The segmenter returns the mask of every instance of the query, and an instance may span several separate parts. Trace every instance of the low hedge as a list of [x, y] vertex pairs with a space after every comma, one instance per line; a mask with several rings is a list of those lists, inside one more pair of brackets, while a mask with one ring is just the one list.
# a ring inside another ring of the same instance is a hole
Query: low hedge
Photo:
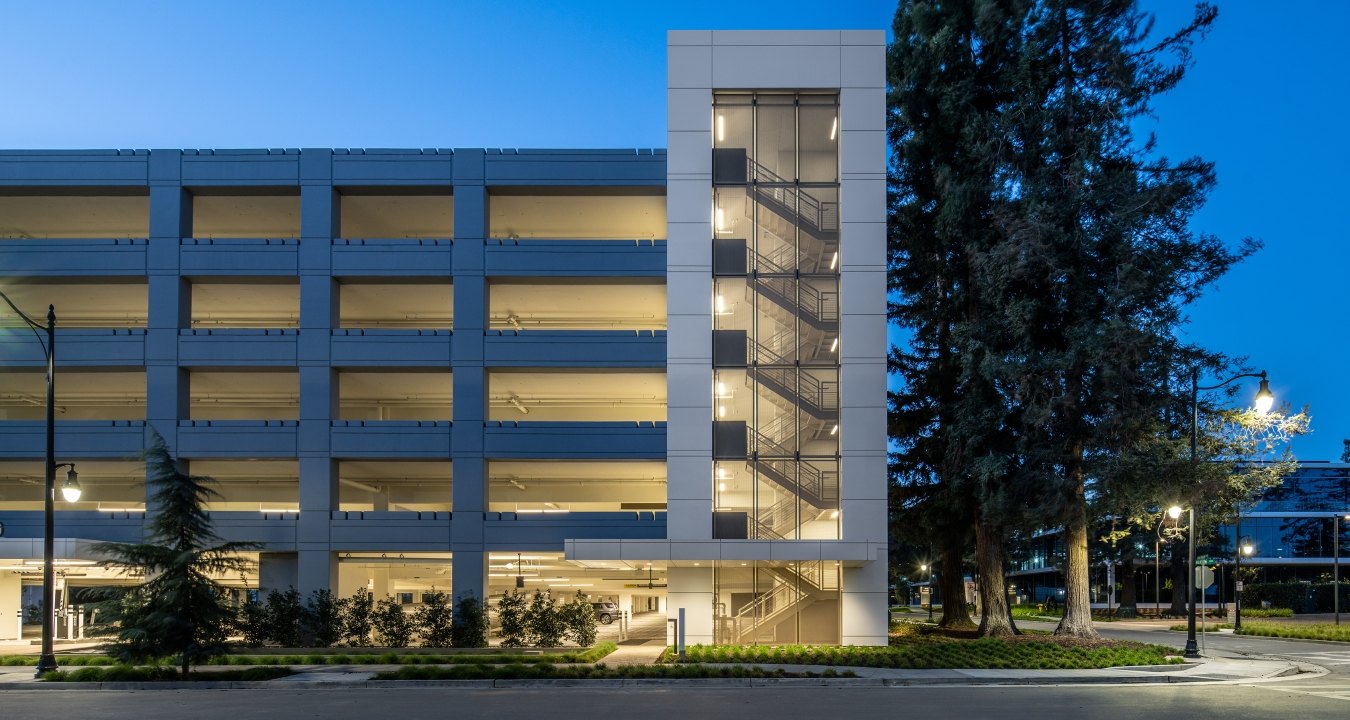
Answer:
[[211, 660], [211, 665], [256, 665], [265, 666], [288, 665], [364, 665], [377, 664], [400, 665], [485, 665], [571, 663], [595, 663], [616, 650], [618, 646], [612, 642], [602, 642], [588, 649], [530, 655], [519, 653], [481, 654], [403, 654], [397, 653], [363, 654], [247, 655], [233, 655], [219, 656]]
[[1288, 623], [1244, 622], [1242, 628], [1235, 634], [1244, 635], [1296, 639], [1343, 641], [1350, 642], [1350, 625], [1340, 625], [1316, 623]]
[[[99, 655], [56, 655], [58, 666], [105, 666], [118, 665], [117, 661], [110, 657]], [[11, 655], [7, 656], [0, 656], [0, 666], [36, 666], [40, 657], [33, 655]]]
[[805, 645], [761, 646], [697, 645], [687, 648], [685, 663], [776, 663], [912, 669], [1094, 669], [1119, 666], [1172, 664], [1181, 661], [1175, 655], [1175, 648], [1131, 642], [1106, 640], [1088, 641], [1038, 636], [1022, 636], [1009, 639], [988, 638], [968, 640], [922, 641], [915, 642], [902, 639], [886, 647]]
[[[183, 680], [176, 668], [165, 666], [145, 666], [114, 665], [109, 667], [87, 667], [71, 671], [55, 671], [43, 674], [40, 680], [47, 682], [122, 682], [177, 681]], [[188, 673], [187, 681], [265, 681], [294, 674], [290, 667], [269, 666], [244, 669]]]
[[466, 665], [433, 667], [423, 666], [410, 666], [375, 674], [373, 680], [465, 680], [508, 679], [613, 679], [617, 678], [648, 679], [735, 678], [776, 678], [857, 677], [855, 673], [830, 669], [821, 673], [807, 672], [791, 672], [780, 669], [766, 669], [758, 667], [711, 667], [700, 665], [643, 665], [608, 667], [602, 663], [594, 666], [558, 666], [550, 664], [516, 664], [496, 666]]

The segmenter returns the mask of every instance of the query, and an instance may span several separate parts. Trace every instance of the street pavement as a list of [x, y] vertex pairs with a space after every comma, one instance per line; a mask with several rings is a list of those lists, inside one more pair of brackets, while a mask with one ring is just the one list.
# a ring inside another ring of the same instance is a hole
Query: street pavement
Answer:
[[[564, 688], [516, 681], [509, 687], [418, 687], [408, 683], [392, 689], [364, 681], [375, 668], [357, 666], [313, 668], [310, 674], [229, 692], [201, 688], [154, 691], [115, 689], [77, 691], [49, 684], [38, 689], [10, 671], [0, 674], [0, 697], [0, 719], [60, 716], [94, 720], [129, 718], [178, 718], [216, 720], [391, 717], [412, 713], [434, 718], [545, 716], [558, 720], [642, 716], [643, 720], [766, 717], [877, 717], [1022, 720], [1097, 718], [1155, 720], [1160, 716], [1193, 716], [1240, 720], [1350, 718], [1350, 643], [1317, 642], [1206, 633], [1203, 637], [1206, 662], [1185, 668], [1091, 671], [889, 671], [859, 669], [862, 680], [728, 684], [674, 681], [619, 686], [588, 684]], [[1166, 630], [1171, 622], [1098, 623], [1105, 636], [1183, 647], [1186, 635]], [[1054, 624], [1023, 622], [1025, 628], [1052, 629]], [[642, 637], [629, 647], [649, 651]], [[31, 668], [0, 668], [30, 675]]]

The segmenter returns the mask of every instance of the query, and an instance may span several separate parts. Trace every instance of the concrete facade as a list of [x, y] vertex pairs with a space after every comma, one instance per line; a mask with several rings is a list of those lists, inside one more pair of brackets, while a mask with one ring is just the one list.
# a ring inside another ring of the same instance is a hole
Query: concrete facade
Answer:
[[[58, 329], [58, 389], [65, 369], [113, 369], [143, 378], [143, 416], [57, 420], [57, 461], [88, 464], [134, 457], [154, 429], [186, 465], [237, 460], [295, 463], [294, 503], [275, 509], [263, 495], [256, 510], [213, 510], [216, 529], [225, 539], [262, 542], [260, 587], [340, 590], [339, 565], [354, 555], [449, 554], [453, 595], [489, 595], [493, 554], [563, 553], [580, 566], [599, 561], [659, 562], [669, 585], [662, 611], [687, 613], [689, 642], [713, 641], [713, 566], [720, 562], [833, 563], [839, 592], [838, 643], [886, 643], [884, 32], [745, 32], [672, 32], [669, 37], [669, 150], [302, 150], [0, 151], [0, 197], [130, 196], [145, 205], [145, 231], [71, 237], [8, 235], [0, 217], [0, 288], [83, 279], [145, 286], [144, 326]], [[722, 89], [830, 92], [838, 98], [838, 501], [832, 507], [841, 532], [832, 539], [738, 540], [716, 537], [713, 517], [713, 267], [710, 219], [713, 95]], [[512, 461], [660, 462], [666, 467], [665, 501], [618, 511], [550, 514], [493, 510], [489, 489], [492, 463]], [[494, 374], [523, 371], [663, 373], [666, 392], [663, 420], [503, 420], [492, 411]], [[666, 300], [665, 331], [502, 329], [489, 298], [497, 283], [663, 284]], [[493, 198], [554, 193], [665, 194], [665, 237], [554, 237], [493, 233]], [[393, 285], [434, 282], [452, 285], [453, 328], [353, 329], [342, 324], [340, 296], [346, 284], [372, 281]], [[357, 420], [343, 415], [342, 373], [449, 372], [450, 417]], [[343, 509], [341, 463], [394, 463], [404, 461], [447, 462], [454, 468], [432, 510]], [[381, 193], [405, 197], [435, 195], [453, 203], [453, 230], [436, 237], [352, 237], [343, 230], [344, 202]], [[272, 375], [294, 386], [293, 408], [272, 419], [197, 418], [194, 381], [235, 372]], [[212, 282], [238, 282], [298, 296], [296, 317], [277, 328], [213, 328], [196, 321], [193, 294]], [[221, 196], [293, 203], [297, 225], [280, 237], [195, 236], [193, 223]], [[57, 537], [69, 540], [131, 540], [141, 536], [143, 509], [58, 511]], [[41, 536], [41, 513], [0, 500], [0, 557], [31, 558], [32, 540]], [[40, 461], [44, 424], [27, 416], [0, 420], [0, 462]], [[0, 367], [35, 372], [45, 364], [42, 350], [28, 333], [2, 330]], [[13, 613], [13, 577], [0, 572], [0, 629]]]

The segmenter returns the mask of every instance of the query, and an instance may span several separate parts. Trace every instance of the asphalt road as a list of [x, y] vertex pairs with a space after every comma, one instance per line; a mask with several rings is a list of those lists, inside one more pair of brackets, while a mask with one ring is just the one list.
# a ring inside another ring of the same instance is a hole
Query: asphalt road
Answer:
[[60, 717], [100, 720], [131, 718], [169, 718], [189, 720], [231, 720], [379, 718], [547, 718], [551, 720], [628, 718], [686, 720], [693, 718], [817, 718], [827, 720], [854, 718], [1045, 720], [1092, 718], [1155, 720], [1161, 717], [1193, 717], [1247, 720], [1344, 718], [1350, 715], [1350, 701], [1292, 690], [1280, 683], [1261, 686], [1197, 685], [1165, 686], [815, 688], [586, 688], [475, 690], [426, 689], [103, 691], [5, 691], [0, 698], [0, 716], [17, 719]]

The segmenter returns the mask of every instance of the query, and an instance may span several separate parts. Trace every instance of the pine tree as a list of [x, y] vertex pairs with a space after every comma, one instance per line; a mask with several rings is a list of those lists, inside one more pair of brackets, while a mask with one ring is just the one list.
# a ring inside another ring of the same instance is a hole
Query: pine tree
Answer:
[[122, 590], [116, 601], [108, 605], [116, 625], [116, 639], [110, 644], [109, 653], [120, 661], [137, 663], [175, 656], [185, 679], [192, 666], [224, 653], [226, 637], [235, 615], [224, 599], [224, 588], [212, 578], [249, 571], [253, 564], [240, 553], [258, 549], [258, 544], [245, 542], [221, 542], [204, 507], [209, 500], [219, 497], [209, 478], [181, 473], [160, 434], [153, 433], [150, 446], [144, 453], [150, 509], [144, 543], [99, 543], [95, 551], [110, 558], [103, 565], [141, 573], [147, 580], [142, 585]]

